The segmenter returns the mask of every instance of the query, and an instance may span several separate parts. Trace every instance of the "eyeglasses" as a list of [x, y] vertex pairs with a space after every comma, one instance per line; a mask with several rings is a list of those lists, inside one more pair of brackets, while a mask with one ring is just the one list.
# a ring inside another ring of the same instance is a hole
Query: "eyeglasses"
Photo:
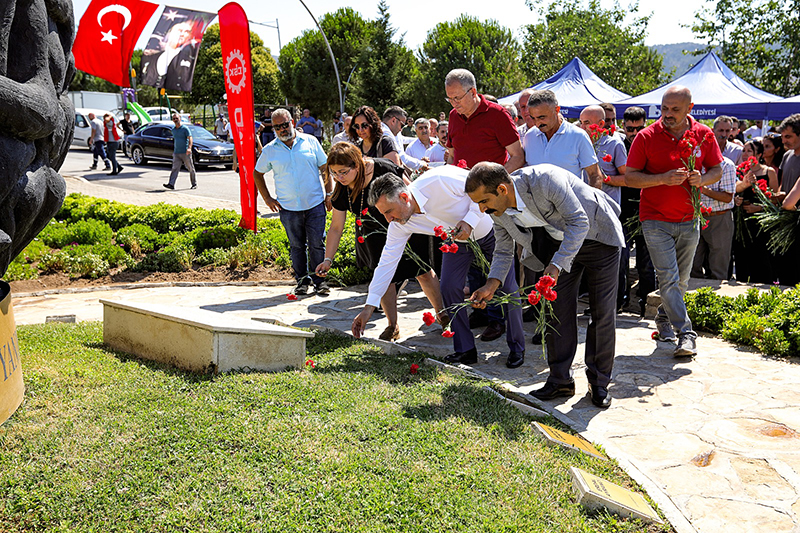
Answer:
[[334, 178], [341, 178], [348, 174], [349, 172], [353, 170], [354, 167], [347, 167], [345, 170], [337, 172], [331, 169], [329, 169], [329, 171], [330, 175]]
[[452, 97], [454, 98], [447, 97], [444, 99], [452, 105], [455, 105], [461, 102], [461, 100], [471, 93], [472, 89], [470, 89], [465, 92], [465, 93], [458, 97]]
[[364, 122], [362, 123], [357, 123], [353, 124], [353, 127], [356, 131], [361, 130], [365, 130], [369, 128], [370, 126], [368, 123]]
[[273, 123], [273, 129], [276, 130], [288, 129], [291, 126], [291, 122], [287, 121], [288, 122], [281, 123], [275, 124], [277, 123]]
[[643, 125], [639, 126], [626, 126], [625, 129], [627, 133], [631, 133], [638, 132], [642, 131], [646, 127]]

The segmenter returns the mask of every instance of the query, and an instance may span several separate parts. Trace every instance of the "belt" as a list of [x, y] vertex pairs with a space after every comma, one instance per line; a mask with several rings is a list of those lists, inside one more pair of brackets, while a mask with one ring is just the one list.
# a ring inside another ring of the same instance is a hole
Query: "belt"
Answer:
[[714, 211], [706, 214], [708, 215], [706, 216], [711, 217], [721, 215], [727, 213], [731, 211], [731, 209], [726, 209], [724, 210], [718, 211]]

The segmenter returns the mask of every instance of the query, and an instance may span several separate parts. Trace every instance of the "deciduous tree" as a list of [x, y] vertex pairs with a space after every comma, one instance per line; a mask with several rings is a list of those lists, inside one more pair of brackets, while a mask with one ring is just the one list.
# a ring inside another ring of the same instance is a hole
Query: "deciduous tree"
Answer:
[[451, 106], [445, 101], [444, 80], [449, 71], [456, 68], [468, 68], [475, 76], [479, 92], [501, 97], [520, 90], [525, 85], [523, 73], [520, 69], [520, 46], [510, 30], [506, 29], [493, 20], [484, 21], [463, 14], [456, 21], [440, 23], [429, 32], [419, 52], [420, 72], [415, 81], [415, 103], [420, 110], [437, 117], [440, 111], [450, 112]]
[[[641, 94], [657, 87], [665, 82], [666, 78], [662, 72], [662, 56], [643, 44], [650, 16], [641, 16], [626, 25], [625, 19], [637, 11], [637, 3], [625, 10], [618, 5], [610, 9], [602, 9], [598, 0], [590, 0], [587, 5], [581, 0], [571, 0], [566, 3], [551, 3], [547, 10], [542, 21], [525, 27], [522, 56], [523, 68], [531, 85], [543, 81], [556, 73], [575, 57], [579, 57], [590, 69], [607, 83], [616, 88], [632, 95]], [[527, 0], [528, 6], [535, 11], [541, 6], [534, 0]]]
[[713, 48], [724, 62], [741, 77], [766, 91], [785, 96], [800, 94], [800, 0], [713, 0], [697, 13], [695, 22], [691, 27], [694, 34], [706, 43], [708, 47], [695, 53], [702, 54]]

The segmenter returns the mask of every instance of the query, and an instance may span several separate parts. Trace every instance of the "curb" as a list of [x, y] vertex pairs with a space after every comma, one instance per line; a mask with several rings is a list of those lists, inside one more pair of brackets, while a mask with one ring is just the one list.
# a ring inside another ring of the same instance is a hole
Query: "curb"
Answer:
[[138, 282], [116, 285], [107, 285], [92, 287], [49, 289], [27, 293], [12, 294], [12, 298], [38, 297], [43, 296], [63, 294], [73, 294], [106, 291], [174, 287], [206, 287], [229, 286], [239, 286], [243, 287], [254, 286], [278, 286], [291, 284], [290, 280], [266, 280], [262, 281], [254, 281], [232, 282], [228, 281], [220, 282], [160, 282], [146, 283]]

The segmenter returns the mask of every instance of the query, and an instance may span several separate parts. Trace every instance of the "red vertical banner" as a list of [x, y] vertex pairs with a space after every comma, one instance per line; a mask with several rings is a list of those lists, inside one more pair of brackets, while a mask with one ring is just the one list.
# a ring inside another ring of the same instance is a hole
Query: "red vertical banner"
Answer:
[[249, 26], [246, 14], [238, 3], [232, 2], [225, 5], [219, 12], [220, 39], [229, 116], [239, 167], [242, 214], [239, 226], [256, 231], [257, 195], [253, 174], [255, 162], [255, 127]]

